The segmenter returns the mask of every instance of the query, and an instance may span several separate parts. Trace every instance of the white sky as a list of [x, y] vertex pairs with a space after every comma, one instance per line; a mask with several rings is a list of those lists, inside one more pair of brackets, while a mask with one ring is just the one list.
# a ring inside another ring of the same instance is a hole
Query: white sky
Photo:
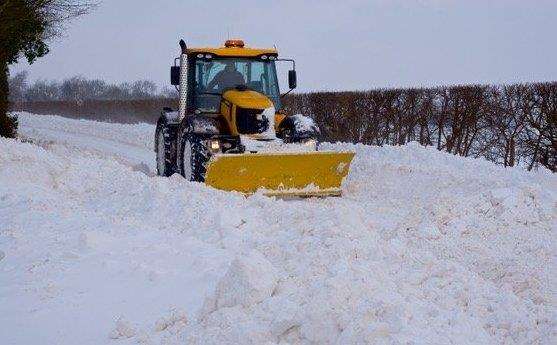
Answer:
[[[51, 53], [30, 66], [23, 62], [12, 66], [11, 71], [29, 70], [30, 79], [61, 79], [76, 75], [116, 82], [150, 79], [162, 86], [168, 84], [168, 69], [178, 52], [178, 40], [183, 37], [189, 46], [221, 45], [228, 35], [241, 38], [250, 46], [265, 47], [277, 46], [281, 57], [294, 57], [297, 62], [299, 91], [318, 90], [348, 90], [398, 86], [421, 86], [476, 83], [506, 83], [520, 81], [540, 81], [557, 80], [557, 0], [411, 0], [279, 1], [232, 0], [226, 1], [132, 0], [105, 0], [96, 11], [71, 23], [65, 37], [51, 44]], [[286, 74], [282, 73], [278, 78], [286, 81]]]

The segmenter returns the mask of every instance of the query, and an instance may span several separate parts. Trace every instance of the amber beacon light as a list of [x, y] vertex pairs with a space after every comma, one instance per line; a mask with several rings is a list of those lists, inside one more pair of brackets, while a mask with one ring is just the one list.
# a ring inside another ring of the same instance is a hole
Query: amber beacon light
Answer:
[[226, 40], [225, 43], [225, 47], [229, 48], [234, 47], [242, 48], [244, 47], [244, 43], [243, 40], [239, 39], [232, 39], [230, 40]]

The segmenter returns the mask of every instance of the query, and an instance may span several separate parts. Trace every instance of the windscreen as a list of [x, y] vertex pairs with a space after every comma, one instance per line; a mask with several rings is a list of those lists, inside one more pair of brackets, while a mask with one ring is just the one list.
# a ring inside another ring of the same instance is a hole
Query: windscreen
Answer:
[[202, 112], [218, 112], [222, 93], [228, 89], [233, 88], [239, 85], [243, 86], [266, 95], [273, 102], [276, 109], [280, 109], [280, 98], [275, 66], [274, 61], [268, 60], [237, 58], [213, 58], [205, 60], [200, 59], [196, 61], [195, 76], [195, 108]]

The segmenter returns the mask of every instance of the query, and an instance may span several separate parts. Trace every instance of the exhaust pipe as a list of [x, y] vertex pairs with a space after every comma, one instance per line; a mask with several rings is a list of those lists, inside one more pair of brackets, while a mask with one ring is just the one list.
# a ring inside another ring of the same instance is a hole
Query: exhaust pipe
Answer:
[[179, 117], [180, 123], [186, 115], [187, 107], [187, 102], [188, 80], [188, 67], [187, 48], [186, 44], [182, 38], [179, 43], [181, 49], [180, 62], [180, 67], [179, 90]]

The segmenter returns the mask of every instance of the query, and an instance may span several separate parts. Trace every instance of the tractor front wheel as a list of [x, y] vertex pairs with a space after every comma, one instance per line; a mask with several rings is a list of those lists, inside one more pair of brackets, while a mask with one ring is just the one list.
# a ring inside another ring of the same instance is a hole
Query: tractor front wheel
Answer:
[[203, 140], [193, 134], [189, 134], [184, 136], [183, 135], [181, 146], [181, 172], [184, 177], [190, 181], [202, 182], [205, 180], [206, 164], [209, 158], [208, 151]]

